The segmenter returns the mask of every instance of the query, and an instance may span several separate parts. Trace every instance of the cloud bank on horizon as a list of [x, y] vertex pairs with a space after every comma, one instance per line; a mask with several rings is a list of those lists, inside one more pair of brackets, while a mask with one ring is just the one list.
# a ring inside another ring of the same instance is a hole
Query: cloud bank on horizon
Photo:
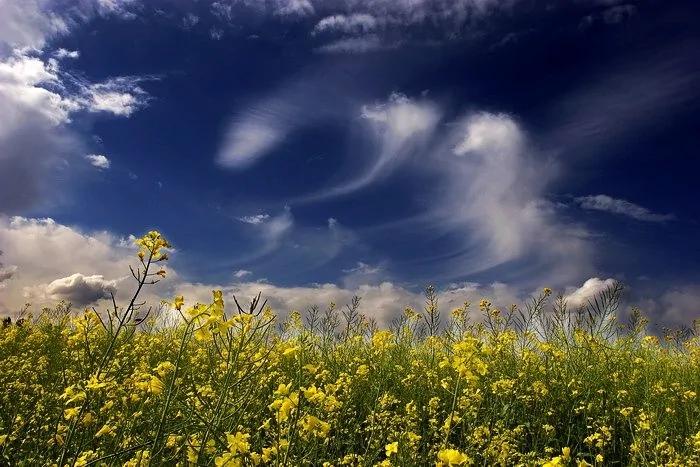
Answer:
[[437, 281], [446, 307], [489, 295], [506, 306], [547, 285], [559, 289], [577, 306], [617, 279], [629, 284], [632, 295], [659, 319], [679, 324], [696, 318], [693, 297], [700, 297], [697, 188], [693, 175], [700, 167], [693, 151], [699, 141], [693, 129], [700, 107], [699, 68], [693, 57], [700, 37], [687, 19], [698, 9], [692, 1], [669, 5], [589, 0], [551, 7], [545, 2], [478, 0], [441, 1], [245, 0], [190, 2], [6, 0], [0, 8], [0, 152], [0, 313], [17, 311], [26, 301], [41, 304], [63, 299], [84, 307], [125, 291], [130, 251], [125, 236], [157, 226], [178, 248], [169, 285], [158, 286], [149, 298], [156, 300], [178, 292], [203, 301], [213, 286], [244, 296], [262, 290], [281, 311], [363, 296], [365, 309], [385, 323], [405, 306], [420, 306], [422, 285]]

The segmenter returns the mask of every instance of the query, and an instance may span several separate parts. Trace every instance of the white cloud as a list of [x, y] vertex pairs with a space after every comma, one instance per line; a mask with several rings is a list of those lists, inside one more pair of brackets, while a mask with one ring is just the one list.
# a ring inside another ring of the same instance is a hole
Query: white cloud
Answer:
[[241, 170], [247, 168], [270, 155], [298, 130], [315, 123], [322, 122], [327, 124], [331, 120], [346, 115], [342, 112], [355, 89], [344, 85], [347, 76], [338, 75], [338, 69], [325, 68], [315, 69], [284, 83], [278, 88], [258, 99], [247, 106], [237, 109], [224, 132], [216, 157], [217, 163], [225, 168]]
[[69, 28], [69, 23], [58, 15], [47, 10], [48, 0], [25, 0], [21, 1], [3, 0], [0, 4], [0, 18], [4, 18], [0, 26], [0, 41], [5, 43], [12, 47], [34, 47], [39, 48], [43, 47], [47, 39], [56, 35], [68, 32]]
[[228, 168], [245, 168], [251, 165], [283, 140], [288, 130], [287, 125], [283, 122], [276, 122], [267, 115], [262, 116], [253, 114], [244, 117], [241, 121], [235, 122], [231, 125], [223, 140], [222, 147], [218, 155], [218, 162]]
[[375, 285], [389, 281], [389, 277], [383, 265], [371, 265], [361, 261], [358, 261], [354, 267], [341, 270], [344, 274], [340, 281], [341, 284], [346, 288], [356, 288], [362, 285]]
[[[133, 289], [127, 266], [136, 263], [133, 236], [125, 240], [108, 232], [85, 233], [75, 228], [59, 224], [50, 219], [0, 218], [0, 243], [6, 249], [2, 257], [7, 267], [0, 266], [4, 279], [0, 279], [0, 287], [5, 286], [0, 295], [0, 313], [16, 312], [28, 301], [36, 308], [53, 304], [62, 298], [80, 306], [89, 305], [114, 293], [119, 304], [128, 299]], [[304, 310], [314, 304], [325, 306], [332, 302], [340, 306], [350, 302], [354, 295], [362, 296], [361, 311], [385, 326], [407, 306], [422, 310], [424, 298], [421, 292], [389, 281], [338, 285], [330, 283], [285, 287], [265, 282], [240, 282], [251, 273], [243, 269], [234, 273], [232, 283], [204, 284], [183, 281], [174, 269], [166, 265], [168, 277], [155, 287], [148, 288], [143, 296], [150, 305], [157, 305], [161, 299], [170, 299], [176, 294], [183, 294], [188, 303], [210, 301], [212, 289], [224, 289], [226, 302], [232, 302], [231, 295], [235, 293], [239, 299], [245, 301], [261, 292], [275, 310], [283, 316], [290, 310]], [[522, 303], [528, 294], [511, 285], [496, 282], [489, 284], [467, 283], [452, 284], [438, 291], [439, 304], [443, 315], [468, 300], [475, 307], [481, 298], [487, 298], [503, 310], [511, 304]], [[690, 285], [666, 290], [660, 298], [647, 300], [647, 311], [662, 321], [687, 324], [695, 316], [700, 298], [700, 286]], [[581, 304], [613, 283], [612, 279], [594, 278], [586, 280], [581, 287], [566, 287], [566, 297], [571, 307]], [[379, 272], [380, 267], [359, 263], [353, 270]]]
[[386, 102], [363, 106], [361, 115], [376, 144], [376, 150], [361, 150], [367, 161], [362, 169], [363, 159], [356, 162], [350, 177], [337, 177], [340, 181], [325, 190], [302, 197], [294, 202], [308, 202], [349, 193], [380, 181], [399, 169], [410, 180], [415, 176], [427, 180], [439, 180], [438, 184], [427, 183], [419, 196], [426, 210], [404, 220], [399, 219], [374, 229], [374, 234], [386, 238], [406, 229], [419, 231], [428, 236], [438, 236], [445, 251], [408, 260], [420, 261], [426, 272], [433, 266], [438, 279], [452, 280], [490, 271], [509, 263], [507, 280], [523, 279], [533, 286], [544, 284], [554, 287], [583, 279], [592, 274], [592, 247], [588, 241], [589, 234], [582, 227], [559, 221], [557, 207], [543, 197], [555, 171], [551, 164], [529, 146], [526, 136], [515, 119], [506, 114], [475, 112], [441, 126], [442, 110], [426, 97], [416, 100], [395, 92]]
[[70, 59], [76, 59], [80, 57], [79, 51], [71, 51], [63, 48], [59, 48], [54, 52], [54, 56], [59, 59], [69, 58]]
[[250, 224], [256, 225], [261, 224], [271, 217], [269, 214], [264, 213], [262, 214], [250, 215], [237, 218], [239, 221]]
[[511, 154], [519, 150], [523, 142], [522, 134], [514, 120], [506, 114], [499, 114], [481, 113], [471, 117], [467, 124], [464, 139], [454, 149], [455, 154], [461, 156], [471, 152], [481, 152], [486, 151], [490, 153], [503, 154]]
[[372, 154], [365, 168], [354, 171], [356, 175], [345, 181], [319, 193], [313, 194], [304, 198], [305, 201], [314, 200], [348, 194], [371, 184], [387, 176], [426, 142], [433, 134], [441, 118], [441, 111], [430, 101], [415, 101], [400, 93], [392, 93], [385, 102], [362, 106], [360, 115], [369, 125], [369, 129], [373, 132], [378, 149], [376, 153]]
[[92, 84], [87, 86], [85, 92], [85, 97], [82, 101], [87, 109], [92, 112], [104, 112], [119, 116], [129, 117], [133, 113], [147, 105], [149, 98], [148, 94], [138, 85], [144, 78], [136, 77], [120, 77], [116, 78], [112, 78], [104, 82]]
[[581, 287], [568, 290], [564, 297], [569, 307], [574, 309], [587, 305], [589, 301], [593, 299], [598, 295], [616, 283], [615, 279], [610, 278], [606, 279], [601, 279], [596, 276], [585, 281]]
[[105, 280], [102, 275], [97, 275], [85, 276], [79, 273], [76, 273], [69, 276], [57, 279], [48, 284], [46, 288], [46, 293], [48, 297], [54, 300], [65, 300], [70, 302], [77, 306], [82, 306], [93, 303], [101, 299], [107, 298], [116, 291], [117, 280]]
[[71, 166], [64, 164], [84, 151], [82, 142], [68, 125], [79, 112], [107, 112], [119, 116], [128, 116], [148, 103], [148, 95], [137, 84], [145, 78], [125, 77], [113, 78], [101, 83], [93, 83], [62, 70], [58, 59], [42, 52], [25, 49], [17, 49], [9, 56], [0, 60], [0, 113], [3, 117], [3, 123], [0, 127], [0, 213], [15, 213], [34, 206], [46, 200], [44, 191], [61, 192], [60, 188], [48, 184], [47, 179], [62, 179], [66, 177], [45, 177], [46, 173], [55, 170], [69, 170]]
[[444, 224], [447, 229], [461, 230], [465, 233], [464, 252], [461, 256], [462, 267], [474, 271], [486, 270], [506, 263], [520, 260], [527, 261], [528, 275], [532, 276], [532, 269], [547, 273], [549, 277], [536, 279], [540, 282], [556, 281], [555, 286], [578, 279], [590, 270], [590, 247], [578, 228], [561, 223], [556, 216], [556, 212], [542, 196], [551, 177], [551, 170], [528, 145], [526, 137], [516, 121], [508, 115], [481, 112], [467, 116], [445, 140], [453, 156], [443, 155], [443, 163], [435, 166], [443, 173], [446, 196], [437, 202], [432, 221]]
[[[375, 320], [379, 326], [386, 327], [408, 307], [422, 312], [425, 304], [425, 299], [422, 290], [413, 290], [389, 281], [382, 281], [375, 284], [359, 284], [342, 286], [331, 283], [284, 287], [266, 282], [246, 282], [224, 285], [183, 283], [178, 286], [178, 292], [184, 294], [187, 304], [211, 299], [211, 289], [223, 289], [225, 298], [232, 301], [231, 296], [235, 294], [239, 302], [243, 303], [261, 292], [261, 296], [266, 299], [273, 310], [283, 317], [293, 310], [304, 311], [314, 305], [324, 308], [333, 302], [339, 307], [349, 304], [354, 296], [361, 297], [359, 312]], [[503, 283], [483, 284], [465, 283], [452, 285], [438, 290], [438, 304], [443, 320], [447, 320], [450, 311], [463, 305], [465, 301], [471, 303], [474, 315], [473, 319], [478, 322], [481, 318], [477, 309], [478, 301], [487, 297], [495, 306], [505, 309], [512, 304], [522, 303], [526, 295]]]
[[241, 279], [252, 274], [252, 272], [244, 269], [239, 269], [234, 273], [234, 277], [238, 279]]
[[275, 4], [274, 10], [274, 14], [283, 17], [288, 17], [301, 18], [314, 15], [315, 11], [314, 7], [310, 0], [274, 0]]
[[37, 57], [28, 55], [26, 51], [16, 51], [13, 55], [5, 60], [0, 61], [0, 109], [4, 110], [3, 114], [5, 123], [0, 131], [0, 138], [6, 135], [16, 127], [22, 125], [24, 119], [42, 117], [50, 125], [56, 125], [70, 121], [70, 114], [80, 109], [80, 105], [73, 96], [64, 96], [59, 93], [62, 81], [59, 72], [58, 63], [50, 60], [46, 62]]
[[[7, 266], [0, 262], [0, 289], [7, 287], [7, 282], [13, 277], [17, 270], [17, 268], [15, 265], [11, 265]], [[0, 251], [0, 257], [4, 254], [1, 249]]]
[[[77, 228], [60, 224], [50, 219], [38, 219], [19, 217], [8, 218], [0, 216], [0, 244], [4, 248], [3, 262], [13, 265], [14, 272], [0, 296], [0, 313], [13, 312], [20, 309], [24, 303], [31, 303], [36, 310], [43, 306], [54, 304], [59, 299], [74, 300], [76, 305], [88, 305], [90, 301], [109, 296], [109, 292], [114, 291], [118, 304], [122, 304], [130, 298], [135, 284], [129, 273], [129, 265], [136, 267], [138, 263], [133, 237], [125, 239], [105, 231], [85, 232]], [[164, 281], [154, 286], [148, 287], [142, 297], [156, 307], [161, 299], [171, 299], [174, 293], [173, 287], [181, 282], [176, 272], [165, 263], [168, 274]]]
[[284, 211], [280, 214], [271, 218], [262, 224], [261, 229], [262, 227], [263, 236], [269, 244], [276, 244], [286, 233], [290, 231], [294, 224], [294, 219], [289, 207], [285, 207]]
[[[16, 266], [16, 272], [10, 285], [4, 290], [0, 300], [0, 310], [5, 311], [17, 310], [27, 301], [38, 307], [53, 302], [51, 292], [61, 292], [59, 280], [51, 290], [47, 290], [50, 284], [57, 280], [78, 272], [86, 277], [97, 275], [113, 278], [119, 278], [128, 274], [129, 257], [133, 257], [133, 248], [120, 246], [118, 240], [109, 233], [103, 232], [87, 234], [49, 219], [8, 218], [0, 217], [0, 242], [4, 250], [3, 259]], [[81, 281], [76, 278], [76, 286]]]
[[364, 13], [356, 13], [348, 15], [339, 14], [326, 17], [320, 20], [313, 28], [312, 33], [314, 35], [325, 33], [358, 34], [365, 34], [376, 29], [378, 25], [377, 19], [372, 15]]
[[651, 311], [658, 316], [660, 321], [664, 323], [679, 326], [692, 326], [692, 319], [700, 319], [700, 284], [687, 284], [674, 287], [664, 292], [660, 299], [655, 302], [659, 304]]
[[613, 198], [609, 196], [600, 194], [602, 195], [592, 195], [576, 198], [575, 200], [582, 208], [590, 210], [598, 210], [629, 217], [638, 220], [648, 222], [663, 222], [674, 219], [673, 214], [661, 214], [655, 213], [643, 207], [625, 200]]
[[110, 160], [106, 156], [99, 154], [89, 154], [84, 157], [89, 161], [91, 165], [97, 168], [102, 170], [109, 169], [111, 165]]
[[125, 19], [133, 19], [135, 16], [131, 7], [138, 7], [140, 0], [83, 0], [68, 4], [53, 0], [1, 0], [0, 5], [0, 17], [2, 21], [0, 25], [0, 44], [4, 43], [10, 48], [20, 48], [25, 47], [41, 49], [52, 39], [68, 34], [70, 30], [89, 21], [96, 16], [106, 17], [110, 16]]
[[79, 109], [80, 105], [70, 96], [62, 95], [60, 75], [55, 60], [44, 61], [17, 50], [12, 56], [0, 61], [0, 113], [2, 120], [0, 127], [0, 213], [15, 212], [34, 206], [42, 199], [44, 190], [52, 189], [45, 174], [59, 167], [63, 158], [68, 158], [79, 150], [79, 145], [69, 132], [62, 130], [62, 124], [69, 122], [71, 114]]

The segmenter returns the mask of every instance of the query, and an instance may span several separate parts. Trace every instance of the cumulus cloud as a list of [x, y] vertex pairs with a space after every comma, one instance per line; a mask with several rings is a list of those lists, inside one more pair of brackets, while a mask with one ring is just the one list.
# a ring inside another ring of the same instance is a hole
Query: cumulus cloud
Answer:
[[102, 275], [96, 275], [86, 276], [80, 273], [76, 273], [69, 276], [57, 279], [48, 284], [46, 288], [46, 293], [51, 299], [58, 300], [66, 300], [77, 306], [82, 306], [93, 303], [101, 299], [107, 298], [116, 291], [117, 280], [105, 280]]
[[107, 113], [119, 116], [128, 116], [145, 105], [148, 99], [146, 94], [138, 85], [140, 78], [122, 77], [109, 79], [103, 82], [89, 82], [78, 73], [72, 74], [61, 68], [63, 60], [79, 58], [79, 52], [62, 49], [52, 51], [46, 50], [53, 39], [67, 35], [75, 28], [99, 16], [131, 19], [141, 3], [137, 0], [86, 0], [67, 6], [62, 2], [50, 0], [0, 1], [0, 17], [4, 19], [0, 24], [0, 115], [4, 116], [0, 131], [0, 213], [19, 213], [44, 201], [44, 190], [61, 191], [56, 187], [48, 186], [46, 174], [51, 171], [70, 169], [69, 161], [84, 150], [81, 138], [68, 126], [77, 114], [84, 111]]
[[45, 61], [38, 57], [29, 55], [27, 51], [16, 50], [14, 54], [0, 62], [0, 106], [5, 110], [4, 115], [7, 122], [0, 131], [0, 137], [5, 136], [17, 125], [30, 118], [30, 114], [36, 114], [50, 125], [55, 125], [68, 122], [70, 114], [79, 109], [80, 105], [73, 96], [66, 96], [59, 93], [61, 82], [58, 63], [50, 60]]
[[[0, 289], [6, 287], [8, 281], [13, 277], [17, 270], [17, 267], [13, 265], [6, 266], [0, 261]], [[0, 258], [3, 253], [0, 249]]]
[[[54, 304], [57, 300], [66, 299], [80, 306], [89, 305], [114, 293], [119, 304], [124, 302], [132, 291], [127, 266], [135, 262], [133, 237], [125, 239], [108, 232], [86, 232], [46, 219], [15, 218], [0, 218], [0, 243], [6, 248], [2, 258], [5, 265], [0, 267], [0, 287], [5, 286], [0, 295], [0, 313], [11, 313], [18, 310], [28, 301], [36, 307]], [[146, 290], [143, 297], [151, 305], [157, 305], [161, 299], [171, 299], [174, 294], [183, 294], [188, 303], [211, 301], [211, 289], [223, 289], [228, 302], [234, 293], [241, 300], [247, 300], [261, 292], [275, 310], [283, 315], [292, 310], [304, 310], [312, 305], [327, 306], [331, 301], [340, 306], [350, 302], [354, 295], [362, 297], [361, 311], [385, 327], [407, 306], [422, 310], [425, 301], [421, 290], [385, 280], [336, 284], [330, 283], [293, 286], [282, 286], [262, 281], [244, 281], [251, 273], [246, 270], [235, 271], [232, 282], [206, 284], [184, 281], [174, 268], [168, 267], [168, 276], [163, 282]], [[504, 309], [512, 304], [523, 303], [529, 294], [521, 288], [501, 282], [488, 283], [462, 282], [448, 285], [439, 289], [438, 296], [441, 311], [445, 314], [467, 301], [474, 304], [487, 297], [498, 307]], [[696, 315], [700, 291], [698, 286], [689, 285], [665, 290], [659, 298], [647, 300], [645, 311], [666, 322], [687, 324]], [[582, 304], [612, 284], [613, 280], [594, 277], [587, 280], [579, 287], [566, 287], [565, 295], [571, 307]], [[358, 272], [376, 274], [383, 272], [381, 267], [360, 262], [346, 271], [350, 273]]]
[[672, 325], [681, 326], [692, 326], [692, 320], [696, 320], [700, 319], [700, 284], [686, 284], [673, 287], [663, 293], [659, 299], [651, 301], [652, 309], [647, 311], [659, 317], [659, 321]]
[[[211, 289], [223, 289], [225, 298], [230, 300], [233, 294], [240, 301], [255, 297], [259, 291], [275, 311], [284, 318], [291, 310], [304, 311], [314, 305], [324, 308], [333, 302], [340, 307], [350, 303], [355, 295], [361, 297], [360, 312], [369, 318], [374, 319], [379, 326], [386, 327], [408, 307], [422, 312], [425, 302], [425, 298], [422, 290], [414, 290], [389, 281], [381, 281], [375, 284], [340, 285], [329, 283], [284, 287], [266, 282], [243, 282], [230, 285], [218, 285], [183, 283], [178, 286], [188, 303], [211, 301]], [[438, 305], [443, 318], [447, 320], [450, 311], [468, 302], [473, 306], [484, 298], [490, 299], [495, 306], [505, 309], [511, 305], [520, 303], [527, 297], [510, 286], [502, 283], [483, 284], [473, 283], [452, 284], [438, 291]], [[476, 315], [474, 319], [479, 322], [480, 317]]]
[[47, 38], [68, 32], [69, 28], [69, 22], [56, 13], [46, 10], [48, 0], [27, 0], [22, 2], [12, 1], [0, 1], [0, 16], [3, 20], [0, 30], [0, 41], [5, 43], [12, 47], [43, 47]]
[[26, 47], [41, 49], [52, 39], [69, 33], [72, 28], [91, 20], [94, 16], [111, 17], [117, 17], [123, 19], [131, 19], [135, 17], [131, 7], [138, 7], [140, 0], [84, 0], [72, 3], [68, 9], [63, 2], [52, 0], [31, 0], [13, 1], [0, 1], [0, 17], [4, 19], [0, 27], [0, 43], [4, 43], [11, 48], [18, 47]]
[[44, 174], [60, 166], [62, 159], [79, 150], [79, 143], [70, 132], [64, 130], [61, 125], [70, 121], [70, 115], [80, 106], [72, 98], [61, 95], [55, 88], [61, 82], [54, 62], [45, 62], [38, 58], [18, 52], [4, 60], [0, 60], [0, 112], [3, 122], [0, 126], [0, 213], [17, 212], [35, 205], [42, 197], [46, 184]]
[[106, 156], [99, 154], [90, 154], [85, 156], [85, 157], [91, 165], [99, 169], [104, 170], [109, 169], [111, 165], [110, 160]]
[[388, 276], [384, 266], [379, 264], [371, 265], [362, 261], [359, 261], [352, 267], [341, 270], [344, 274], [340, 281], [343, 286], [347, 288], [355, 288], [361, 285], [374, 285], [388, 281]]
[[[38, 219], [19, 217], [8, 218], [0, 216], [0, 245], [4, 246], [3, 262], [12, 266], [14, 275], [0, 296], [0, 312], [14, 312], [27, 302], [37, 307], [54, 303], [59, 297], [86, 304], [87, 298], [104, 297], [109, 291], [116, 290], [117, 300], [125, 301], [133, 287], [129, 280], [129, 264], [136, 264], [133, 241], [126, 241], [108, 232], [84, 232], [76, 228], [60, 224], [50, 219]], [[165, 282], [150, 289], [145, 296], [154, 304], [158, 304], [158, 297], [168, 297], [170, 293]], [[169, 271], [168, 280], [177, 282], [177, 273]]]
[[34, 206], [43, 199], [43, 190], [48, 189], [45, 174], [53, 170], [68, 170], [69, 166], [65, 164], [82, 151], [83, 143], [69, 126], [73, 118], [81, 112], [93, 112], [108, 113], [118, 116], [127, 116], [146, 105], [149, 96], [138, 85], [143, 78], [129, 77], [112, 78], [100, 83], [92, 83], [63, 70], [58, 59], [38, 51], [16, 49], [10, 56], [0, 60], [0, 113], [3, 117], [3, 124], [0, 128], [0, 213], [16, 213]]
[[585, 281], [582, 286], [577, 288], [568, 290], [564, 297], [569, 307], [574, 308], [578, 308], [587, 305], [589, 301], [593, 299], [602, 292], [611, 287], [617, 282], [613, 278], [601, 279], [596, 276]]
[[581, 197], [577, 197], [575, 200], [583, 209], [603, 211], [632, 218], [640, 221], [649, 222], [663, 222], [674, 219], [673, 214], [661, 214], [655, 213], [646, 208], [622, 199], [613, 198], [607, 195], [592, 195]]

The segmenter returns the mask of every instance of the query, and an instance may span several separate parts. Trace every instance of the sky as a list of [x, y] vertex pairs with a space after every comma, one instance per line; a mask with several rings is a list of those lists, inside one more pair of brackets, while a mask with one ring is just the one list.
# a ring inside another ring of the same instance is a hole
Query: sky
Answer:
[[113, 292], [123, 299], [132, 288], [127, 271], [134, 258], [133, 237], [158, 228], [173, 244], [168, 279], [148, 292], [151, 301], [183, 293], [189, 301], [206, 300], [214, 287], [245, 298], [262, 291], [281, 312], [363, 297], [363, 312], [384, 323], [406, 306], [422, 306], [421, 289], [435, 283], [445, 309], [487, 296], [500, 306], [517, 303], [546, 286], [564, 294], [575, 307], [617, 280], [626, 285], [626, 304], [635, 304], [661, 325], [685, 325], [700, 316], [700, 207], [699, 199], [700, 31], [695, 25], [700, 6], [694, 1], [373, 0], [0, 0], [0, 314], [13, 314], [27, 302], [38, 306], [64, 299], [79, 307], [102, 303]]

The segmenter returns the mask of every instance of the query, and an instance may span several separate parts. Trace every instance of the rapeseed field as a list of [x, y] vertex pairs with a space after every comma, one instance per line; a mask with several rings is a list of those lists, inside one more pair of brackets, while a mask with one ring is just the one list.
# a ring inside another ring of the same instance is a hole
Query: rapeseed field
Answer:
[[162, 316], [148, 315], [138, 297], [144, 288], [165, 278], [168, 242], [156, 231], [138, 240], [138, 267], [131, 270], [137, 288], [129, 304], [113, 303], [110, 311], [88, 310], [75, 314], [65, 303], [15, 322], [5, 322], [0, 332], [0, 465], [136, 466], [157, 465], [461, 466], [474, 465], [602, 466], [607, 465], [700, 465], [700, 339], [691, 331], [671, 333], [661, 339], [644, 331], [648, 322], [636, 311], [624, 325], [616, 319], [620, 288], [614, 286], [581, 309], [569, 308], [547, 288], [522, 307], [499, 310], [486, 300], [441, 314], [433, 288], [426, 290], [426, 307], [421, 310], [408, 309], [385, 330], [360, 313], [359, 298], [343, 308], [311, 309], [280, 320], [259, 295], [246, 304], [213, 290], [211, 303], [185, 306], [185, 297], [175, 296], [167, 307], [179, 320], [163, 325]]

